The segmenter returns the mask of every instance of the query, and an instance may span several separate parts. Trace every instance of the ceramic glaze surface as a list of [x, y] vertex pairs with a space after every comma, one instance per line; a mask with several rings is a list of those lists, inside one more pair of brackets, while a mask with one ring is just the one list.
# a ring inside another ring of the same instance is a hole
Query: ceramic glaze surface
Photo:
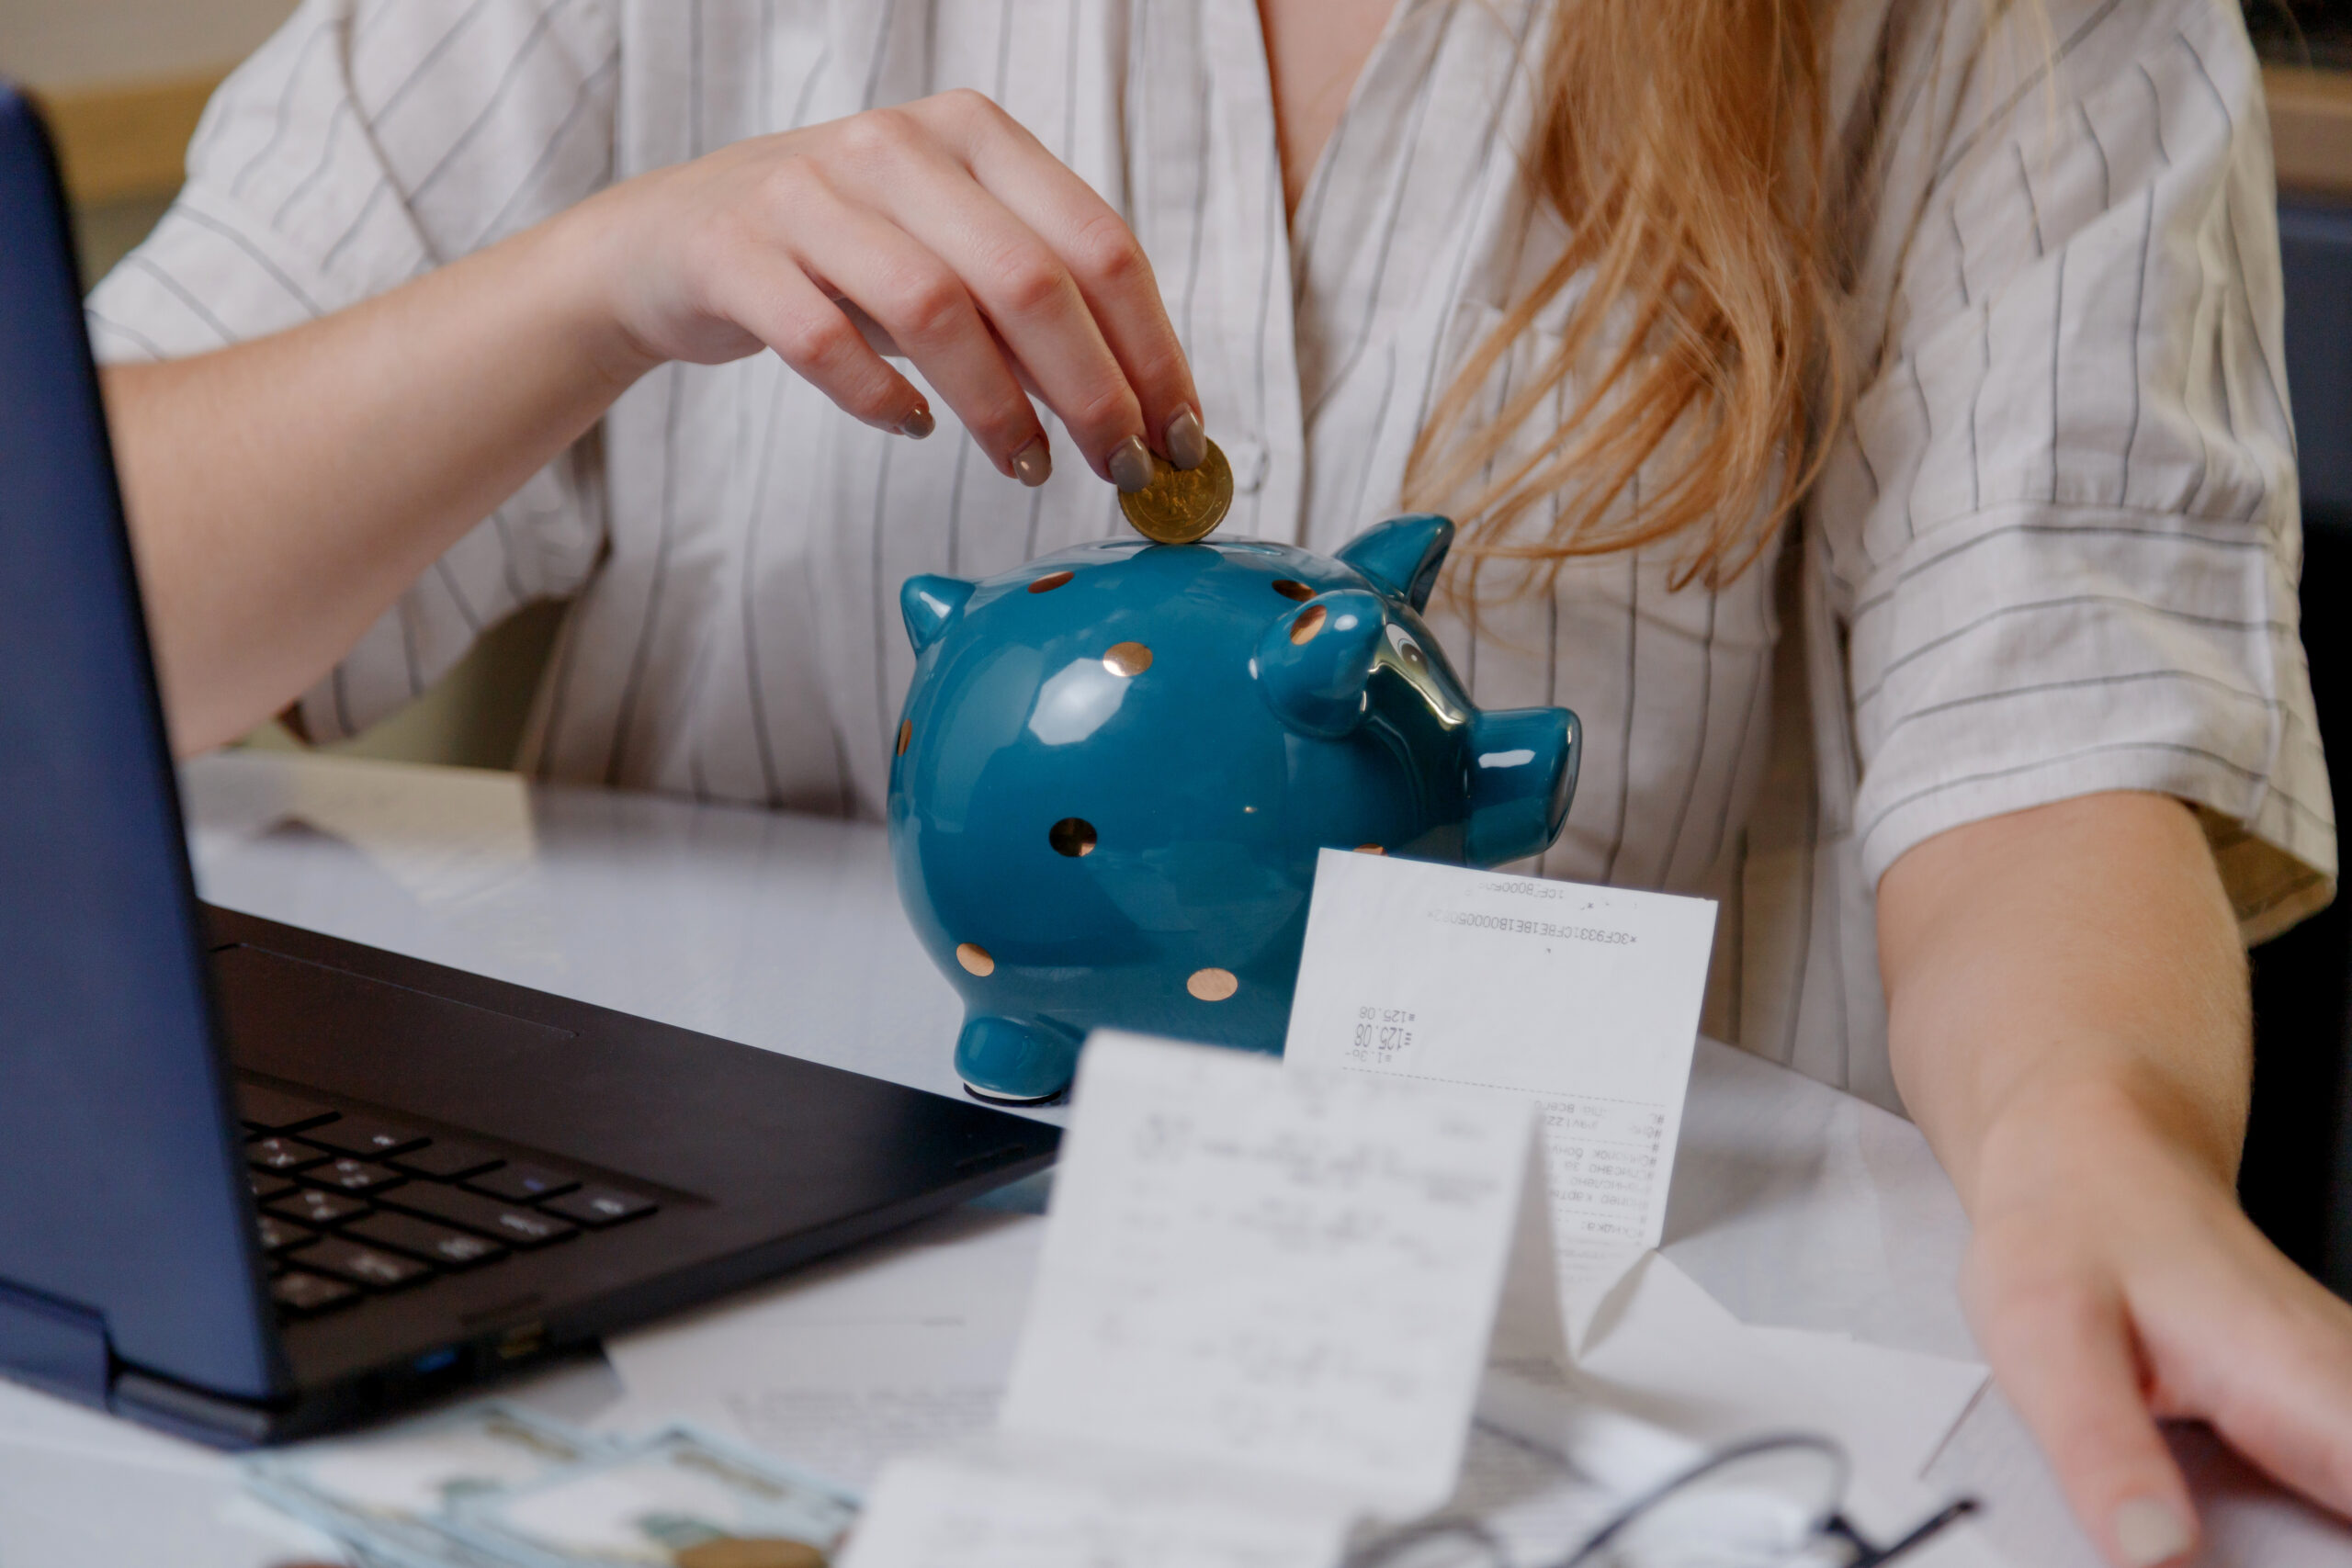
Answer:
[[1334, 558], [1258, 540], [1159, 546], [1131, 538], [1078, 547], [978, 583], [925, 575], [906, 582], [900, 603], [918, 657], [892, 762], [888, 818], [899, 891], [917, 934], [967, 1003], [955, 1066], [976, 1091], [1010, 1100], [1051, 1097], [1067, 1086], [1085, 1032], [1106, 1025], [1272, 1052], [1284, 1038], [1317, 852], [1327, 846], [1488, 866], [1539, 852], [1559, 833], [1577, 773], [1578, 725], [1564, 708], [1478, 712], [1419, 617], [1453, 533], [1444, 518], [1408, 516], [1370, 530]]

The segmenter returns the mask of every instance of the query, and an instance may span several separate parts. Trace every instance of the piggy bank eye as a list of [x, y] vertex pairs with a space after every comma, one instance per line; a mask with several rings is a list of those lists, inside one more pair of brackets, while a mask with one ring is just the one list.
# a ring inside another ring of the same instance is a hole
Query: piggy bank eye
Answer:
[[1096, 829], [1091, 823], [1081, 818], [1069, 817], [1056, 822], [1048, 830], [1049, 844], [1058, 854], [1072, 858], [1083, 857], [1094, 851], [1098, 840]]

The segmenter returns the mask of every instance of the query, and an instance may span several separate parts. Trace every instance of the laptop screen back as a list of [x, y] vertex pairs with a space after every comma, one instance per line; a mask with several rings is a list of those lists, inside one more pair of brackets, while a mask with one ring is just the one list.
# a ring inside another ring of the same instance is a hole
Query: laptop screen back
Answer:
[[106, 1397], [97, 1331], [119, 1361], [229, 1396], [262, 1397], [278, 1382], [221, 1062], [216, 1048], [193, 887], [53, 162], [39, 122], [22, 98], [0, 83], [0, 1371], [86, 1400]]

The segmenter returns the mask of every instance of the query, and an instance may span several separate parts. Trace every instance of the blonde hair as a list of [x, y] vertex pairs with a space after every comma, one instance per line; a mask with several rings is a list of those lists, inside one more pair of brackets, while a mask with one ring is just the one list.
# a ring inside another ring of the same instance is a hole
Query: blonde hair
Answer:
[[[1727, 581], [1755, 561], [1800, 502], [1820, 466], [1822, 442], [1842, 412], [1847, 380], [1833, 328], [1836, 271], [1825, 216], [1825, 67], [1815, 0], [1566, 0], [1556, 8], [1540, 76], [1535, 140], [1523, 157], [1534, 195], [1565, 220], [1570, 238], [1557, 260], [1466, 357], [1416, 441], [1405, 478], [1408, 505], [1456, 514], [1473, 607], [1482, 570], [1497, 559], [1526, 563], [1524, 587], [1549, 583], [1563, 561], [1684, 536], [1675, 583]], [[1580, 277], [1584, 286], [1566, 303], [1557, 349], [1486, 419], [1473, 417], [1494, 369], [1550, 304]], [[1516, 446], [1514, 436], [1564, 395], [1569, 409], [1550, 439]], [[1550, 513], [1542, 528], [1527, 525], [1539, 506]]]

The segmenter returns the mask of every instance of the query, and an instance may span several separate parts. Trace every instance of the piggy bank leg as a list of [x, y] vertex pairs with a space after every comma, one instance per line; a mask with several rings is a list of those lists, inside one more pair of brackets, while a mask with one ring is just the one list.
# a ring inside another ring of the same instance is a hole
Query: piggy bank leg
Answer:
[[967, 1019], [959, 1035], [955, 1054], [955, 1069], [973, 1093], [984, 1099], [1016, 1103], [1049, 1100], [1062, 1093], [1073, 1077], [1080, 1043], [1077, 1033], [1045, 1021], [1022, 1021], [997, 1016], [976, 1015]]

